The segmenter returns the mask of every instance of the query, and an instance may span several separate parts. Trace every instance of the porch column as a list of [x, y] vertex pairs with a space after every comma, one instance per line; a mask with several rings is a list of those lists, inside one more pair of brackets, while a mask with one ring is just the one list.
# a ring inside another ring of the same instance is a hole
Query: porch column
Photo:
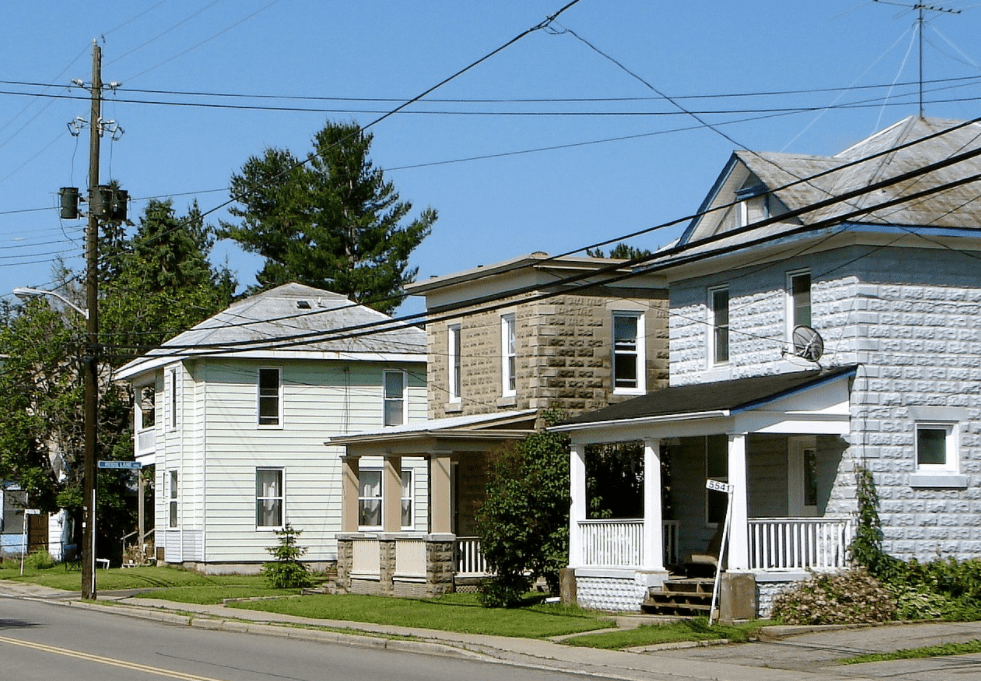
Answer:
[[645, 570], [664, 571], [663, 523], [662, 519], [661, 486], [660, 439], [649, 438], [644, 440], [644, 525], [643, 529], [644, 539], [644, 554], [643, 561]]
[[402, 528], [401, 519], [401, 495], [402, 491], [401, 470], [401, 456], [385, 455], [384, 460], [382, 489], [383, 527], [383, 532], [400, 532]]
[[359, 497], [359, 457], [353, 456], [345, 456], [341, 458], [342, 476], [342, 498], [341, 531], [345, 533], [357, 532], [359, 525], [358, 503]]
[[732, 571], [749, 570], [748, 489], [746, 453], [746, 433], [728, 435], [728, 480], [733, 489], [728, 556], [728, 569]]
[[583, 564], [581, 533], [579, 523], [587, 518], [586, 493], [585, 444], [572, 444], [570, 458], [570, 492], [571, 498], [569, 536], [569, 567], [576, 567]]
[[431, 452], [429, 459], [430, 498], [429, 503], [430, 523], [429, 532], [433, 534], [448, 534], [452, 532], [451, 521], [452, 517], [451, 476], [451, 459], [450, 452]]

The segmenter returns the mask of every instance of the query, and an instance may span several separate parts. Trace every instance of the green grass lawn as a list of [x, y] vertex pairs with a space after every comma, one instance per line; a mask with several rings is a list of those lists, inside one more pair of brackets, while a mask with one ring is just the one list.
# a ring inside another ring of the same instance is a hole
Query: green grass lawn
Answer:
[[671, 623], [643, 625], [635, 629], [627, 629], [573, 638], [565, 642], [571, 645], [607, 649], [619, 649], [668, 643], [725, 639], [734, 642], [744, 642], [756, 637], [759, 629], [766, 624], [758, 620], [734, 625], [715, 624], [710, 627], [705, 617]]
[[544, 638], [605, 628], [613, 625], [598, 618], [604, 614], [556, 604], [530, 603], [524, 607], [509, 609], [491, 609], [480, 607], [476, 595], [462, 594], [451, 594], [437, 599], [404, 599], [356, 595], [314, 595], [298, 598], [233, 604], [232, 607], [280, 613], [309, 618], [363, 622], [487, 635], [534, 638]]
[[[165, 567], [139, 567], [137, 568], [97, 570], [96, 577], [98, 590], [153, 588], [165, 589], [199, 587], [217, 589], [233, 587], [237, 589], [267, 589], [265, 579], [260, 576], [208, 576], [189, 571]], [[26, 582], [69, 591], [79, 591], [81, 587], [81, 572], [77, 569], [66, 571], [62, 564], [46, 569], [25, 567], [24, 576], [20, 575], [20, 561], [4, 561], [0, 566], [0, 579]], [[225, 596], [209, 602], [220, 602], [222, 598], [235, 596]]]

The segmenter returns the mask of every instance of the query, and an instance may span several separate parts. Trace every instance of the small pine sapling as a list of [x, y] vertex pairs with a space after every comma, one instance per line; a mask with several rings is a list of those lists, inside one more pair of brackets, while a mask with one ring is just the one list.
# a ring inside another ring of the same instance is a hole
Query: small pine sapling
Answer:
[[311, 580], [306, 566], [298, 560], [306, 553], [307, 549], [298, 545], [297, 540], [302, 531], [294, 528], [288, 522], [282, 530], [277, 530], [276, 534], [279, 538], [279, 545], [266, 549], [277, 561], [265, 563], [261, 572], [273, 588], [303, 588], [311, 585]]

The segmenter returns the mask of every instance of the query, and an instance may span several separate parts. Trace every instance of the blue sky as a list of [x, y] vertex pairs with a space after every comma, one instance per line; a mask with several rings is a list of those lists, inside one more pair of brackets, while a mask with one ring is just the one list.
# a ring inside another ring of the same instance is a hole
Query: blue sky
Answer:
[[[401, 112], [373, 125], [372, 159], [416, 210], [431, 205], [440, 215], [433, 232], [411, 258], [422, 279], [538, 251], [561, 254], [694, 213], [734, 148], [829, 155], [918, 110], [916, 15], [898, 4], [860, 0], [663, 3], [649, 0], [580, 0], [545, 29], [532, 32]], [[182, 214], [195, 197], [212, 222], [223, 219], [229, 179], [249, 157], [276, 146], [303, 156], [327, 118], [369, 124], [542, 22], [570, 0], [392, 0], [90, 0], [81, 4], [38, 0], [9, 4], [4, 11], [0, 108], [0, 296], [17, 286], [49, 284], [56, 257], [81, 268], [83, 221], [59, 221], [56, 205], [59, 186], [87, 186], [88, 130], [73, 138], [66, 124], [89, 113], [86, 90], [67, 87], [71, 79], [90, 80], [92, 39], [103, 49], [103, 81], [121, 81], [122, 87], [106, 94], [103, 114], [125, 130], [120, 140], [102, 142], [101, 180], [117, 179], [132, 195], [131, 218], [140, 214], [148, 197], [171, 197]], [[981, 6], [956, 0], [943, 4], [960, 14], [927, 12], [923, 54], [925, 115], [963, 119], [980, 116], [981, 56], [977, 43]], [[260, 262], [230, 244], [220, 244], [215, 258], [228, 260], [242, 286], [252, 283]], [[678, 235], [677, 229], [656, 231], [630, 243], [653, 250]], [[420, 312], [421, 301], [408, 301], [399, 312]]]

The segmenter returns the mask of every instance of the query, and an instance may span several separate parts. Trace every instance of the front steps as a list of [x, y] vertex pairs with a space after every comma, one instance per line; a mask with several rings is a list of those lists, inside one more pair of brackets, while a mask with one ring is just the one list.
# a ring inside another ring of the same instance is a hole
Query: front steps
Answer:
[[710, 616], [714, 580], [703, 578], [678, 578], [668, 580], [659, 588], [651, 588], [641, 606], [642, 612], [653, 615], [685, 617]]

